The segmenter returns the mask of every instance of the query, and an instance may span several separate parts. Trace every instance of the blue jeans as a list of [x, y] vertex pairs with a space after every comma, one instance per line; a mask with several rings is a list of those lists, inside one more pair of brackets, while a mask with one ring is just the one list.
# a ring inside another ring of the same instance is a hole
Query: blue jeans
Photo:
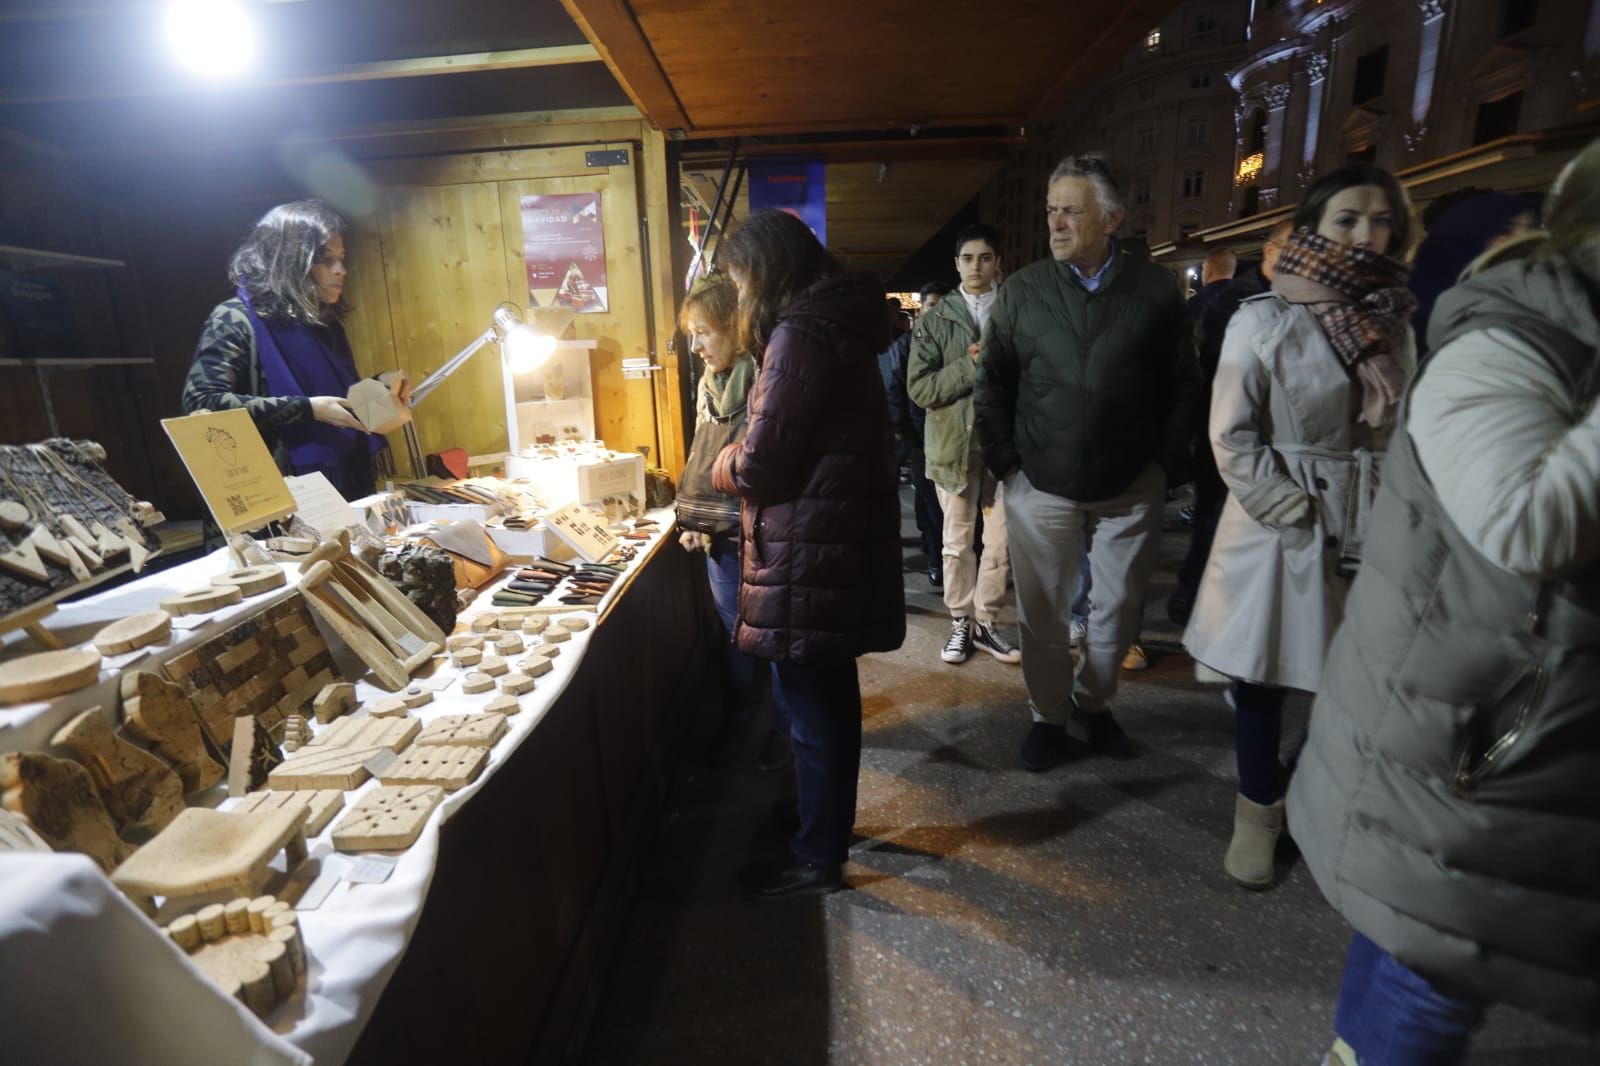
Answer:
[[[733, 536], [712, 537], [711, 551], [706, 555], [708, 577], [716, 610], [727, 632], [721, 654], [721, 684], [724, 710], [730, 720], [740, 724], [748, 723], [753, 713], [753, 679], [756, 661], [740, 651], [730, 642], [736, 626], [741, 575], [741, 554], [738, 540]], [[783, 727], [775, 712], [773, 724], [774, 731]]]
[[1334, 1026], [1336, 1032], [1356, 1053], [1362, 1066], [1454, 1066], [1463, 1060], [1473, 1031], [1483, 1022], [1484, 1003], [1445, 990], [1405, 966], [1365, 936], [1357, 932], [1349, 949]]
[[822, 661], [789, 660], [772, 662], [772, 693], [775, 709], [782, 711], [789, 722], [795, 772], [800, 826], [791, 843], [791, 854], [800, 861], [820, 865], [842, 864], [846, 860], [855, 816], [862, 736], [862, 713], [857, 662], [853, 659]]

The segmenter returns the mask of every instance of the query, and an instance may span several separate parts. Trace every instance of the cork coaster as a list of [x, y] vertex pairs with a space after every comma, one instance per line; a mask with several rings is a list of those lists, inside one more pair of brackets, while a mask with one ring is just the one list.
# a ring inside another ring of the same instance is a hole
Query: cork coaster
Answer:
[[29, 655], [0, 665], [0, 703], [14, 703], [45, 699], [78, 690], [97, 681], [102, 657], [97, 650], [67, 649]]
[[447, 790], [454, 790], [465, 786], [477, 778], [487, 763], [489, 754], [486, 748], [457, 745], [428, 745], [412, 747], [380, 774], [379, 779], [383, 784], [398, 785], [437, 785]]
[[334, 846], [341, 851], [398, 850], [411, 846], [419, 836], [433, 810], [444, 798], [443, 789], [430, 785], [379, 786], [363, 795], [333, 830], [332, 839]]
[[430, 723], [417, 738], [417, 745], [456, 745], [487, 748], [493, 746], [507, 731], [506, 718], [502, 713], [487, 713], [443, 716]]
[[93, 640], [95, 647], [102, 655], [109, 656], [124, 654], [166, 640], [171, 634], [171, 617], [164, 609], [139, 613], [110, 624], [97, 632]]
[[286, 582], [286, 576], [282, 567], [276, 564], [270, 563], [232, 571], [211, 578], [212, 585], [219, 588], [232, 586], [238, 588], [243, 597], [253, 597], [283, 586]]
[[587, 630], [590, 626], [589, 620], [581, 616], [564, 616], [557, 619], [557, 625], [561, 628], [573, 633]]
[[175, 616], [206, 613], [241, 602], [243, 596], [239, 588], [231, 586], [197, 589], [162, 599], [159, 603], [160, 608]]
[[260, 791], [247, 794], [240, 803], [230, 810], [243, 812], [265, 811], [298, 803], [305, 803], [308, 811], [304, 831], [307, 836], [313, 836], [321, 832], [344, 806], [344, 792], [336, 789], [285, 791]]

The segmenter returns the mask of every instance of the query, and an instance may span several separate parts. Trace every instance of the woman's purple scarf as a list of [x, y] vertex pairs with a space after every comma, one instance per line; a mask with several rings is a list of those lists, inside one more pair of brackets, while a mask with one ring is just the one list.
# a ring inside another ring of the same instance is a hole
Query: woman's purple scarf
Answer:
[[[309, 327], [291, 319], [268, 319], [259, 315], [242, 285], [237, 291], [253, 327], [258, 357], [269, 396], [344, 396], [359, 378], [344, 330], [336, 322], [324, 327]], [[348, 500], [371, 494], [373, 487], [371, 457], [386, 445], [383, 436], [337, 427], [309, 419], [278, 429], [279, 438], [288, 450], [291, 475], [321, 471]]]

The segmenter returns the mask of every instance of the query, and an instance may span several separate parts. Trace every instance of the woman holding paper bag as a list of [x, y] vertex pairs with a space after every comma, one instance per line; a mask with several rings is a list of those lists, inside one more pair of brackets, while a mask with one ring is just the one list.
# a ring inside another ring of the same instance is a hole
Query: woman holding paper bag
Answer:
[[[341, 321], [346, 306], [341, 302], [346, 275], [343, 220], [322, 201], [308, 200], [279, 205], [265, 215], [230, 260], [229, 275], [236, 294], [216, 307], [206, 322], [182, 394], [184, 413], [237, 408], [247, 409], [285, 475], [321, 471], [348, 500], [368, 495], [374, 490], [373, 457], [387, 446], [382, 436], [369, 433], [352, 412], [344, 394], [360, 379]], [[393, 387], [402, 408], [410, 397], [402, 374]]]

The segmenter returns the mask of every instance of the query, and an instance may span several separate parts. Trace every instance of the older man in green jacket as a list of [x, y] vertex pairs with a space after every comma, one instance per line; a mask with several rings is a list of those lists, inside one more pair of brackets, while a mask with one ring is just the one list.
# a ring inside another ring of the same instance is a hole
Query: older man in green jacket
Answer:
[[[1009, 664], [1022, 658], [996, 627], [996, 615], [1005, 598], [1009, 568], [1004, 507], [996, 477], [985, 468], [974, 427], [972, 395], [980, 337], [995, 301], [1000, 264], [997, 232], [980, 224], [967, 226], [957, 234], [955, 264], [961, 279], [959, 289], [919, 318], [913, 337], [907, 371], [907, 390], [911, 400], [928, 411], [924, 435], [927, 477], [934, 482], [942, 514], [944, 597], [953, 624], [940, 658], [951, 665], [964, 662], [976, 647]], [[974, 545], [980, 514], [983, 521], [981, 560], [975, 557]]]
[[[1182, 292], [1172, 274], [1119, 248], [1112, 235], [1125, 216], [1120, 196], [1105, 164], [1095, 157], [1070, 157], [1056, 168], [1048, 184], [1047, 212], [1052, 256], [1013, 274], [1000, 292], [981, 346], [974, 396], [977, 427], [989, 469], [1003, 481], [1021, 628], [1023, 671], [1035, 722], [1022, 748], [1022, 763], [1030, 771], [1050, 770], [1067, 754], [1069, 715], [1095, 752], [1125, 759], [1137, 751], [1110, 713], [1122, 659], [1138, 632], [1145, 587], [1156, 559], [1166, 486], [1185, 477], [1189, 446], [1202, 404], [1203, 384]], [[1073, 677], [1064, 668], [1071, 660], [1069, 612], [1081, 537], [1088, 534], [1094, 593], [1086, 643]]]

